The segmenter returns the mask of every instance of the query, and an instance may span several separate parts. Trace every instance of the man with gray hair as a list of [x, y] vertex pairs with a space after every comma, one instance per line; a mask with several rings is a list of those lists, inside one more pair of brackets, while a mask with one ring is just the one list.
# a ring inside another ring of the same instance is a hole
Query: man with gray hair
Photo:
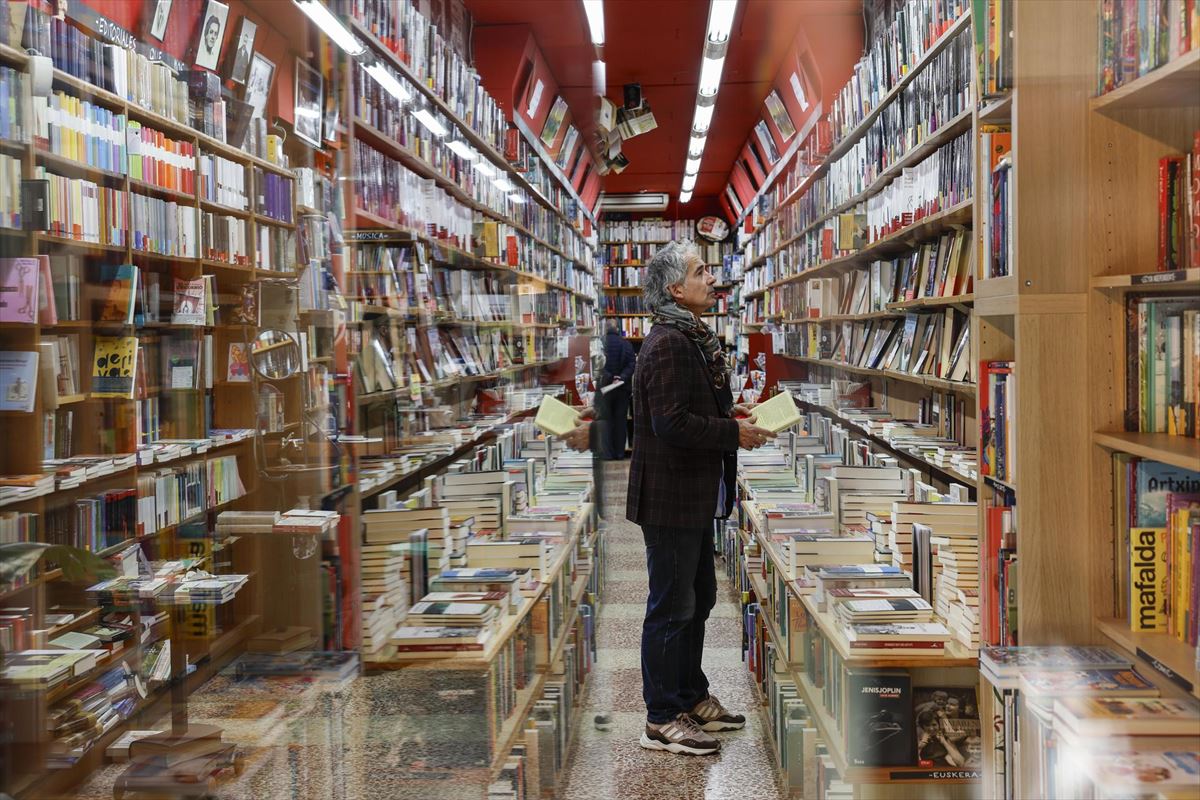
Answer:
[[706, 620], [716, 601], [713, 519], [727, 517], [733, 507], [737, 449], [759, 447], [774, 434], [756, 426], [750, 410], [734, 405], [725, 355], [719, 340], [701, 316], [715, 302], [714, 279], [692, 243], [670, 243], [659, 250], [649, 262], [643, 278], [643, 293], [653, 324], [643, 344], [633, 378], [634, 429], [626, 517], [642, 527], [647, 557], [649, 592], [642, 634], [641, 661], [647, 721], [640, 743], [643, 748], [695, 755], [718, 753], [721, 744], [707, 732], [743, 728], [746, 717], [730, 712], [712, 695], [701, 665]]

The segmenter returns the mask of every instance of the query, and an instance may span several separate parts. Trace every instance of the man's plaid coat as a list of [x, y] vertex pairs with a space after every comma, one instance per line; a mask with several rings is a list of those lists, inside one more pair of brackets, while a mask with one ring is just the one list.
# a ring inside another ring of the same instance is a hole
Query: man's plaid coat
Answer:
[[646, 338], [638, 356], [633, 382], [633, 450], [628, 487], [626, 517], [637, 524], [696, 529], [709, 526], [716, 515], [720, 481], [723, 475], [726, 485], [726, 503], [719, 516], [727, 516], [732, 505], [738, 443], [738, 423], [720, 409], [732, 407], [730, 388], [715, 389], [701, 350], [683, 332], [666, 325], [654, 325]]

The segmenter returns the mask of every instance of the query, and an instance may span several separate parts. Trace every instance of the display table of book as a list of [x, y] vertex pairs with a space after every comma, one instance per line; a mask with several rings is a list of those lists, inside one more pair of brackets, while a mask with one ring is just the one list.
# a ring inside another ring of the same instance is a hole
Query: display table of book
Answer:
[[[958, 797], [979, 781], [980, 737], [976, 695], [977, 659], [968, 633], [945, 623], [935, 594], [927, 598], [914, 587], [912, 554], [906, 569], [891, 563], [892, 554], [876, 556], [876, 540], [851, 521], [864, 502], [851, 480], [832, 466], [820, 483], [831, 483], [829, 509], [810, 503], [795, 476], [795, 460], [785, 434], [779, 446], [744, 455], [739, 478], [740, 523], [726, 531], [723, 551], [738, 563], [744, 599], [746, 658], [767, 707], [784, 785], [807, 796], [817, 796], [817, 787], [845, 789], [849, 796], [870, 797], [904, 783], [918, 796]], [[887, 494], [879, 502], [889, 505], [908, 498]], [[928, 586], [944, 589], [945, 577], [940, 572]], [[890, 469], [876, 468], [879, 481], [890, 481]]]

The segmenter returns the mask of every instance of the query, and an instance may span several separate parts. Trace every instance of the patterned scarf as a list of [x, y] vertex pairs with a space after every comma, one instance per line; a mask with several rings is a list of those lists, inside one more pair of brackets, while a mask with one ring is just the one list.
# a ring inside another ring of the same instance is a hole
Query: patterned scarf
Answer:
[[714, 385], [718, 390], [725, 389], [728, 383], [728, 367], [725, 353], [717, 336], [709, 326], [686, 309], [673, 302], [654, 309], [652, 313], [652, 321], [654, 325], [666, 325], [681, 331], [699, 348], [706, 362]]

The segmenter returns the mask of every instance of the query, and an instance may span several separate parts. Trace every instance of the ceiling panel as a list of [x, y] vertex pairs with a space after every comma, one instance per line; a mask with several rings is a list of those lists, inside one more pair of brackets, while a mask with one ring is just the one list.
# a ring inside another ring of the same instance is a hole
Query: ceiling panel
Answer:
[[[658, 129], [623, 143], [630, 165], [622, 174], [605, 176], [605, 192], [663, 191], [675, 198], [680, 188], [695, 101], [708, 8], [706, 0], [604, 0], [606, 43], [602, 51], [607, 68], [608, 96], [620, 106], [623, 83], [639, 82], [657, 120]], [[697, 199], [722, 193], [731, 167], [763, 109], [763, 100], [799, 29], [820, 18], [821, 28], [831, 20], [842, 25], [857, 25], [860, 0], [744, 0], [739, 5], [714, 116], [695, 193]], [[590, 141], [593, 127], [592, 62], [596, 56], [580, 0], [466, 0], [477, 26], [521, 23], [529, 25], [576, 119]]]

